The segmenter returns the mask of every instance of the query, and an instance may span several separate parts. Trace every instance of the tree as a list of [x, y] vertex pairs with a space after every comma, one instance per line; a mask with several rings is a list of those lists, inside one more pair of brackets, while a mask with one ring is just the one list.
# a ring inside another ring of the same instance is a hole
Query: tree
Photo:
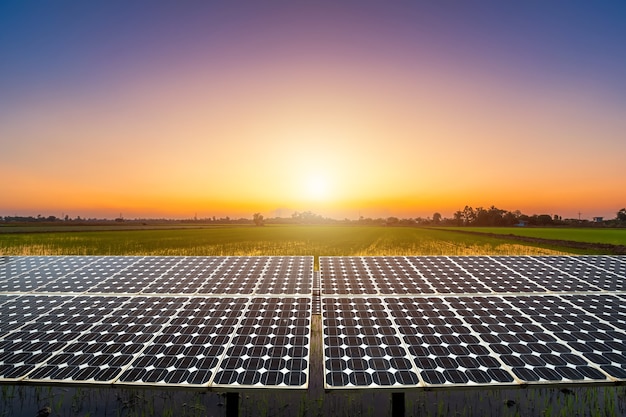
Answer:
[[617, 220], [622, 221], [626, 221], [626, 208], [623, 208], [619, 210], [617, 214]]
[[262, 214], [258, 213], [254, 213], [253, 216], [253, 221], [256, 226], [264, 226], [264, 217]]
[[433, 215], [433, 222], [436, 224], [440, 223], [442, 218], [442, 215], [440, 213], [436, 212]]
[[387, 218], [386, 223], [388, 225], [395, 225], [399, 223], [399, 219], [396, 217], [392, 216]]
[[476, 214], [474, 210], [471, 206], [466, 206], [463, 210], [463, 214], [464, 220], [466, 225], [469, 225], [473, 223], [476, 219]]

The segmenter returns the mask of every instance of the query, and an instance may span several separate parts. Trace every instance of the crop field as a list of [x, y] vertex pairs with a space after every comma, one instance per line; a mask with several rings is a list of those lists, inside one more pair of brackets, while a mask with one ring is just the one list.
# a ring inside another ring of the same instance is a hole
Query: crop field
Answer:
[[304, 256], [392, 256], [415, 255], [530, 255], [576, 253], [570, 249], [553, 246], [514, 242], [503, 238], [465, 235], [449, 231], [424, 228], [392, 227], [324, 226], [272, 226], [260, 227], [227, 226], [199, 229], [147, 230], [118, 230], [47, 232], [8, 233], [0, 234], [0, 255], [135, 255], [186, 256], [261, 255]]
[[464, 227], [460, 228], [448, 228], [451, 230], [470, 231], [484, 233], [521, 236], [555, 240], [562, 240], [592, 243], [601, 243], [617, 245], [626, 245], [626, 229], [592, 228], [534, 228], [512, 227]]
[[[491, 233], [502, 232], [503, 238], [459, 233], [453, 230], [401, 227], [320, 226], [219, 226], [221, 227], [127, 230], [119, 227], [115, 229], [50, 231], [31, 227], [12, 233], [0, 233], [0, 255], [156, 255], [163, 256], [238, 255], [300, 255], [319, 256], [484, 255], [528, 255], [598, 253], [595, 249], [575, 249], [538, 243], [519, 242], [508, 239], [509, 229], [479, 229]], [[0, 385], [0, 416], [35, 416], [42, 407], [50, 407], [50, 417], [167, 416], [227, 416], [225, 393], [203, 390], [147, 389], [15, 385]], [[626, 386], [580, 386], [566, 388], [554, 387], [499, 389], [406, 390], [406, 416], [626, 416]], [[239, 416], [392, 416], [391, 394], [389, 390], [339, 391], [324, 391], [322, 385], [322, 363], [311, 363], [311, 385], [306, 392], [281, 390], [247, 390], [240, 393]], [[597, 239], [584, 230], [558, 239]], [[321, 358], [321, 340], [312, 340], [311, 353]], [[614, 244], [623, 244], [624, 231], [616, 231], [617, 240], [606, 240]], [[321, 320], [314, 317], [312, 325], [320, 332]], [[570, 233], [562, 228], [553, 232]], [[613, 239], [608, 232], [603, 239]], [[546, 233], [549, 229], [536, 231]]]

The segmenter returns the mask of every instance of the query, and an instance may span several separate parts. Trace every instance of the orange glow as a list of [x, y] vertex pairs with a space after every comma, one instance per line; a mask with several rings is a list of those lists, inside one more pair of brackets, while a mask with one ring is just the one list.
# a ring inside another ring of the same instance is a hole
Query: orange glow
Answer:
[[590, 84], [564, 81], [548, 82], [506, 62], [490, 63], [469, 57], [460, 57], [442, 41], [432, 43], [403, 34], [414, 29], [412, 21], [397, 17], [400, 27], [388, 26], [389, 39], [364, 24], [345, 29], [342, 21], [329, 20], [329, 33], [316, 31], [300, 33], [296, 24], [285, 19], [285, 32], [228, 32], [233, 39], [209, 36], [185, 53], [186, 41], [160, 67], [141, 60], [110, 75], [104, 70], [93, 69], [97, 82], [45, 89], [22, 98], [0, 115], [0, 177], [0, 216], [21, 213], [59, 214], [70, 212], [90, 216], [115, 217], [121, 212], [130, 217], [252, 216], [255, 211], [268, 216], [288, 216], [294, 211], [310, 210], [328, 217], [431, 216], [436, 211], [447, 217], [467, 205], [573, 216], [579, 211], [609, 218], [626, 203], [623, 179], [626, 121], [624, 103]]

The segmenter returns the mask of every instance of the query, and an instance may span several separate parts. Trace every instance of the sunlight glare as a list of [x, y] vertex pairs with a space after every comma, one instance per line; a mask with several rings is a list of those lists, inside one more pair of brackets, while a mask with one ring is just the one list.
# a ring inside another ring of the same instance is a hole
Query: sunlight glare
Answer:
[[322, 200], [328, 198], [329, 194], [329, 183], [327, 178], [319, 174], [315, 174], [308, 177], [306, 184], [306, 191], [308, 198], [316, 200]]

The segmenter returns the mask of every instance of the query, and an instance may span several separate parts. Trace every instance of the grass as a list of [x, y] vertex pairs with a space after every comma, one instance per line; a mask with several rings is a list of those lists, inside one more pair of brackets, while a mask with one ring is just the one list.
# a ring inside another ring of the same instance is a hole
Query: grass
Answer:
[[0, 234], [0, 255], [147, 255], [170, 256], [241, 256], [245, 255], [320, 256], [398, 256], [421, 255], [533, 255], [571, 253], [568, 249], [528, 243], [512, 242], [504, 238], [459, 234], [448, 231], [423, 228], [395, 227], [313, 226], [282, 226], [248, 227], [239, 226], [202, 229], [86, 231], [76, 232], [14, 233]]
[[620, 245], [626, 245], [626, 229], [590, 228], [532, 228], [510, 227], [462, 227], [454, 228], [450, 227], [449, 230], [469, 231], [485, 233], [490, 233], [506, 235], [510, 235], [557, 240], [565, 240], [578, 242], [597, 243]]

